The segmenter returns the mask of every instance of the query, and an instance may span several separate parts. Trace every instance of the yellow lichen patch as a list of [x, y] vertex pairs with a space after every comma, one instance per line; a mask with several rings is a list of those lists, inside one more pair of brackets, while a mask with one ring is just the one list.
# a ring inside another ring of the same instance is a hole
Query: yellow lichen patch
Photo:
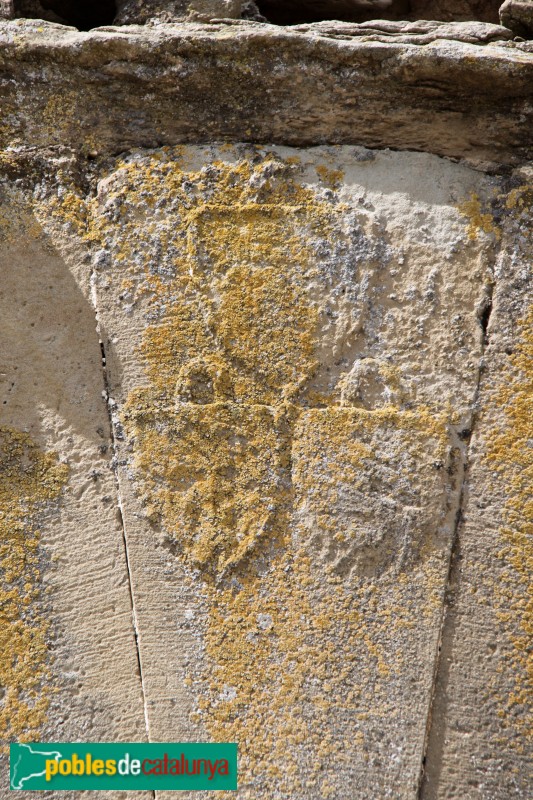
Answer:
[[204, 405], [180, 403], [174, 413], [158, 411], [156, 427], [152, 425], [152, 410], [147, 413], [137, 409], [151, 406], [151, 398], [137, 394], [130, 399], [126, 416], [136, 440], [138, 468], [142, 473], [148, 500], [147, 514], [161, 516], [167, 530], [179, 544], [189, 564], [200, 569], [208, 579], [220, 578], [253, 556], [254, 560], [282, 544], [287, 529], [288, 465], [287, 441], [290, 425], [284, 416], [265, 406], [244, 406], [220, 403]]
[[147, 358], [147, 371], [155, 386], [168, 396], [170, 392], [181, 399], [202, 402], [236, 399], [245, 402], [275, 403], [296, 396], [316, 368], [313, 337], [318, 323], [318, 311], [307, 305], [303, 290], [283, 272], [269, 267], [254, 270], [248, 266], [232, 267], [217, 285], [217, 303], [206, 296], [207, 292], [197, 291], [183, 283], [182, 304], [173, 306], [159, 324], [150, 326], [145, 333], [144, 353], [158, 353], [157, 361]]
[[499, 240], [501, 237], [501, 231], [494, 221], [493, 215], [489, 212], [483, 212], [482, 205], [480, 199], [476, 194], [472, 194], [470, 199], [464, 201], [458, 205], [458, 209], [463, 216], [467, 217], [469, 221], [468, 230], [468, 238], [473, 240], [477, 239], [480, 230], [488, 234], [493, 234]]
[[340, 170], [333, 169], [329, 168], [324, 165], [320, 165], [316, 167], [316, 171], [322, 181], [329, 186], [336, 188], [340, 185], [344, 177], [344, 173]]
[[523, 184], [511, 190], [505, 197], [505, 205], [506, 209], [517, 214], [524, 212], [528, 213], [533, 206], [533, 187], [527, 184]]
[[[533, 353], [533, 306], [521, 323], [521, 337], [515, 352], [511, 357], [508, 379], [498, 392], [496, 402], [504, 408], [508, 423], [506, 430], [490, 439], [487, 458], [501, 477], [508, 495], [504, 513], [505, 526], [502, 530], [504, 545], [500, 554], [508, 566], [496, 593], [499, 603], [498, 619], [507, 629], [512, 646], [511, 657], [516, 689], [506, 700], [506, 718], [520, 720], [520, 726], [527, 737], [531, 736], [533, 717], [531, 713], [531, 694], [533, 690], [533, 660], [531, 652], [531, 638], [533, 634], [533, 599], [531, 581], [533, 566], [533, 498], [531, 490], [533, 482]], [[522, 714], [513, 713], [513, 706], [521, 707]]]
[[[401, 707], [395, 701], [395, 691], [406, 670], [404, 655], [414, 651], [420, 628], [420, 614], [427, 594], [436, 589], [439, 582], [438, 558], [410, 576], [411, 587], [395, 587], [391, 593], [378, 583], [352, 576], [347, 580], [318, 568], [304, 548], [293, 542], [282, 556], [270, 564], [262, 577], [247, 577], [232, 587], [210, 590], [211, 612], [205, 641], [210, 668], [194, 676], [193, 685], [200, 700], [195, 718], [203, 722], [214, 740], [238, 741], [242, 792], [245, 798], [258, 797], [257, 791], [276, 791], [283, 796], [300, 795], [304, 781], [311, 781], [318, 794], [325, 780], [335, 780], [338, 772], [358, 759], [365, 761], [364, 732], [367, 727], [383, 728], [384, 720], [402, 715]], [[347, 725], [354, 738], [347, 740], [339, 735], [339, 725]], [[386, 639], [393, 632], [395, 645], [392, 649]]]
[[[262, 580], [255, 578], [242, 581], [239, 591], [221, 589], [212, 595], [213, 608], [206, 639], [207, 650], [214, 669], [197, 680], [198, 689], [206, 701], [201, 716], [214, 740], [239, 741], [242, 779], [246, 783], [255, 779], [265, 780], [288, 792], [300, 788], [301, 775], [316, 779], [320, 772], [320, 749], [326, 747], [334, 755], [338, 746], [332, 739], [336, 715], [353, 707], [359, 693], [357, 682], [357, 663], [365, 658], [365, 624], [360, 618], [354, 598], [341, 587], [322, 585], [324, 578], [316, 575], [304, 551], [289, 550], [270, 567]], [[333, 625], [336, 631], [335, 642], [331, 637]], [[375, 656], [379, 662], [379, 647]]]
[[[217, 355], [208, 324], [206, 304], [194, 297], [190, 303], [186, 302], [186, 295], [184, 291], [184, 302], [172, 306], [161, 323], [149, 326], [144, 335], [143, 349], [147, 352], [157, 352], [158, 356], [157, 360], [148, 360], [147, 373], [154, 389], [159, 390], [169, 401], [176, 395], [185, 400], [198, 401], [196, 392], [208, 392], [209, 399], [231, 399], [231, 394], [227, 397], [217, 392], [218, 385], [217, 374], [221, 376], [228, 370], [222, 358]], [[195, 369], [191, 370], [191, 362], [195, 363]]]
[[85, 202], [71, 187], [63, 189], [55, 196], [50, 197], [41, 212], [57, 220], [62, 224], [67, 226], [69, 233], [82, 237], [86, 236], [87, 228], [87, 211]]
[[307, 303], [303, 291], [292, 278], [274, 267], [268, 267], [255, 271], [243, 266], [231, 269], [221, 285], [221, 302], [212, 320], [228, 359], [235, 364], [235, 395], [245, 401], [271, 403], [294, 397], [316, 370], [315, 347], [318, 312]]
[[46, 717], [48, 694], [46, 683], [49, 677], [48, 656], [46, 637], [48, 626], [39, 609], [39, 565], [38, 554], [39, 540], [38, 517], [45, 504], [57, 498], [67, 477], [67, 467], [58, 463], [54, 454], [42, 452], [27, 435], [5, 427], [0, 427], [0, 648], [3, 655], [0, 664], [0, 686], [3, 692], [0, 702], [0, 739], [29, 741], [35, 739]]
[[[203, 268], [215, 273], [222, 272], [245, 263], [251, 266], [264, 266], [266, 255], [270, 263], [280, 263], [286, 253], [289, 245], [294, 256], [298, 257], [298, 251], [305, 248], [287, 223], [287, 216], [293, 216], [296, 222], [301, 215], [301, 210], [288, 205], [277, 207], [271, 202], [257, 202], [259, 196], [255, 193], [248, 198], [240, 198], [239, 215], [235, 216], [235, 209], [219, 202], [200, 206], [195, 214], [191, 215], [191, 224], [189, 228], [189, 253], [197, 258]], [[270, 181], [266, 181], [261, 190], [263, 196]], [[293, 239], [288, 244], [286, 235]], [[197, 262], [196, 269], [200, 268]]]

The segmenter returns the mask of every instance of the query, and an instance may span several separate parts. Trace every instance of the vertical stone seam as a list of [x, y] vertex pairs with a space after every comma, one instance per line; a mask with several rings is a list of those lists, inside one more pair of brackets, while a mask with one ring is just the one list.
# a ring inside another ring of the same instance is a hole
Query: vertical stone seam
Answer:
[[[121, 528], [128, 582], [128, 586], [132, 615], [132, 621], [143, 703], [146, 730], [148, 739], [150, 742], [149, 720], [140, 649], [139, 634], [139, 628], [135, 604], [131, 569], [123, 505], [117, 466], [118, 453], [116, 443], [112, 416], [109, 403], [110, 395], [104, 342], [100, 339], [101, 358], [104, 383], [105, 399], [110, 428], [113, 455], [111, 463], [115, 482], [115, 487], [117, 498], [117, 511]], [[99, 318], [96, 313], [97, 324]], [[151, 796], [155, 797], [153, 791]]]
[[[132, 622], [138, 667], [142, 697], [147, 740], [150, 741], [149, 719], [140, 645], [139, 627], [136, 610], [129, 554], [128, 543], [118, 471], [118, 451], [110, 405], [110, 388], [105, 347], [104, 343], [101, 338], [101, 329], [98, 311], [98, 305], [96, 291], [95, 271], [92, 269], [90, 282], [93, 305], [95, 311], [96, 329], [98, 335], [101, 354], [101, 360], [104, 388], [104, 398], [109, 422], [112, 452], [111, 466], [113, 471], [117, 501], [117, 509], [121, 528], [129, 595], [132, 614]], [[155, 800], [155, 791], [150, 791], [150, 797]]]
[[[470, 455], [470, 446], [478, 416], [478, 408], [481, 382], [485, 353], [489, 343], [489, 336], [488, 331], [493, 304], [494, 283], [490, 283], [482, 306], [478, 314], [478, 319], [482, 330], [481, 353], [478, 364], [476, 384], [472, 401], [469, 423], [469, 432], [462, 451], [461, 467], [462, 471], [460, 491], [457, 496], [457, 503], [455, 515], [455, 524], [449, 552], [447, 575], [443, 590], [441, 618], [439, 628], [439, 633], [434, 660], [433, 677], [426, 721], [425, 734], [416, 793], [416, 800], [425, 800], [425, 785], [426, 763], [430, 747], [433, 718], [433, 710], [438, 692], [439, 677], [441, 673], [441, 663], [442, 645], [446, 634], [448, 617], [448, 607], [447, 603], [453, 579], [459, 544], [460, 529], [464, 518], [464, 505], [469, 477]], [[497, 256], [496, 251], [491, 260], [491, 268]]]

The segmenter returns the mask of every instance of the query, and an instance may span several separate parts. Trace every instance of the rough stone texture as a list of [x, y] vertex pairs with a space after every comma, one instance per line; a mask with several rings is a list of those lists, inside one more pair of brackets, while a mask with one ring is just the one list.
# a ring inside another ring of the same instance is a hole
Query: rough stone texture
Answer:
[[150, 20], [157, 19], [167, 22], [178, 20], [183, 20], [187, 15], [188, 7], [190, 4], [189, 0], [175, 0], [175, 2], [168, 2], [168, 0], [118, 0], [117, 7], [117, 14], [115, 20], [115, 24], [130, 24], [134, 23], [143, 24]]
[[531, 410], [533, 362], [532, 338], [533, 318], [531, 267], [533, 253], [531, 167], [527, 177], [516, 176], [516, 184], [504, 200], [502, 218], [502, 250], [495, 269], [495, 287], [479, 394], [477, 417], [469, 455], [469, 466], [452, 575], [433, 714], [434, 721], [427, 756], [427, 773], [422, 795], [423, 800], [455, 800], [461, 798], [525, 798], [531, 796], [531, 735], [532, 725], [530, 652], [532, 627], [531, 584], [532, 532], [531, 483], [533, 475]]
[[0, 19], [28, 18], [45, 20], [86, 30], [111, 24], [122, 25], [126, 24], [165, 23], [188, 20], [233, 19], [252, 19], [258, 21], [267, 21], [260, 13], [254, 0], [165, 0], [120, 0], [116, 5], [105, 0], [88, 1], [80, 3], [75, 0], [14, 0], [0, 0]]
[[496, 24], [380, 21], [361, 24], [323, 22], [285, 30], [253, 23], [108, 28], [88, 34], [44, 22], [13, 22], [0, 25], [1, 92], [3, 97], [0, 312], [2, 320], [0, 466], [1, 651], [27, 656], [0, 659], [0, 732], [3, 738], [239, 740], [241, 750], [240, 799], [529, 800], [533, 788], [527, 770], [529, 719], [527, 653], [532, 617], [526, 594], [530, 556], [531, 389], [525, 377], [530, 348], [531, 182], [532, 47]]
[[505, 0], [500, 9], [500, 17], [501, 23], [515, 32], [515, 33], [528, 39], [533, 38], [533, 2], [530, 0]]
[[427, 30], [424, 26], [420, 45], [399, 43], [387, 32], [368, 38], [343, 27], [323, 35], [319, 29], [293, 30], [256, 23], [160, 26], [151, 30], [135, 26], [81, 33], [43, 23], [17, 21], [0, 24], [0, 90], [4, 112], [0, 133], [2, 146], [74, 146], [88, 154], [121, 152], [133, 147], [215, 140], [248, 140], [305, 146], [324, 142], [423, 150], [441, 155], [464, 157], [480, 165], [516, 163], [531, 155], [533, 114], [533, 57], [528, 45], [505, 40], [510, 36], [504, 28], [493, 29], [499, 41], [475, 44], [438, 39], [427, 44]]
[[[108, 417], [102, 395], [104, 388], [98, 340], [83, 267], [86, 257], [67, 230], [60, 239], [47, 233], [49, 207], [24, 192], [4, 175], [0, 187], [0, 314], [2, 321], [2, 353], [0, 369], [0, 495], [7, 525], [2, 530], [2, 645], [0, 730], [2, 741], [19, 739], [78, 740], [142, 740], [147, 736], [132, 618], [132, 606], [114, 478], [109, 466], [111, 454]], [[5, 752], [1, 757], [1, 792], [8, 796], [8, 773]], [[25, 654], [29, 666], [23, 669], [20, 660]], [[16, 598], [23, 585], [26, 595]], [[30, 689], [37, 694], [28, 700]]]
[[[492, 185], [480, 174], [427, 155], [380, 154], [352, 148], [304, 151], [224, 147], [131, 154], [101, 179], [91, 224], [97, 248], [95, 284], [118, 432], [119, 472], [140, 637], [151, 736], [239, 741], [242, 797], [343, 797], [348, 784], [352, 798], [367, 797], [369, 785], [379, 797], [415, 797], [420, 774], [448, 566], [465, 456], [460, 432], [470, 427], [483, 339], [478, 315], [485, 304], [494, 234], [469, 239], [467, 218], [457, 209], [474, 192], [486, 196]], [[295, 748], [283, 775], [276, 775], [276, 762], [290, 742]], [[430, 173], [434, 181], [422, 184], [419, 176]]]
[[[124, 24], [167, 23], [196, 18], [243, 18], [283, 25], [289, 25], [327, 20], [340, 20], [356, 22], [379, 19], [405, 20], [478, 21], [497, 23], [500, 0], [261, 0], [257, 3], [252, 0], [117, 0], [114, 24]], [[107, 23], [113, 22], [109, 17], [110, 3], [105, 0], [79, 3], [71, 0], [0, 0], [0, 16], [9, 19], [16, 17], [40, 18], [67, 24], [78, 19], [83, 30], [102, 25], [97, 17], [107, 17]]]
[[474, 44], [484, 44], [492, 42], [506, 42], [513, 38], [512, 32], [504, 27], [481, 22], [465, 23], [430, 21], [421, 20], [414, 22], [379, 20], [373, 20], [357, 25], [335, 22], [324, 22], [297, 26], [294, 30], [311, 34], [317, 33], [321, 36], [336, 38], [340, 36], [354, 37], [364, 37], [364, 41], [372, 41], [386, 43], [392, 40], [402, 44], [425, 45], [434, 43], [444, 40]]
[[153, 20], [164, 22], [170, 22], [181, 21], [187, 18], [194, 19], [240, 19], [245, 5], [244, 0], [176, 0], [176, 2], [168, 2], [168, 0], [124, 0], [118, 3], [117, 14], [114, 24], [122, 24], [143, 23]]

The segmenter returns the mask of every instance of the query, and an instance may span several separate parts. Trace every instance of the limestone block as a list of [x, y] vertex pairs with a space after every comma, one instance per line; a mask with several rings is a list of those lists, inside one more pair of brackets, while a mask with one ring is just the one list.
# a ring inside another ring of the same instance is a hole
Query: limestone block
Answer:
[[120, 483], [151, 738], [239, 741], [242, 797], [303, 798], [350, 797], [416, 798], [422, 767], [449, 566], [483, 348], [483, 322], [490, 295], [498, 230], [485, 210], [500, 182], [433, 156], [334, 146], [307, 150], [223, 145], [133, 152], [107, 166], [88, 209], [88, 236], [93, 248], [94, 290], [109, 379]]
[[[2, 320], [0, 368], [0, 542], [1, 582], [0, 737], [3, 743], [11, 741], [145, 740], [147, 735], [132, 615], [132, 608], [115, 481], [110, 466], [112, 451], [108, 417], [103, 397], [104, 383], [94, 316], [83, 275], [85, 253], [72, 229], [63, 229], [59, 237], [46, 230], [51, 208], [20, 188], [20, 181], [3, 178], [0, 187], [0, 316]], [[7, 756], [2, 751], [0, 779], [2, 797], [9, 795]]]
[[500, 17], [501, 23], [512, 30], [518, 35], [529, 39], [533, 37], [533, 2], [530, 0], [506, 0], [500, 8]]
[[460, 455], [443, 450], [443, 431], [436, 427], [432, 431], [426, 419], [419, 419], [416, 415], [350, 409], [335, 410], [309, 410], [302, 414], [295, 433], [292, 457], [295, 499], [295, 538], [300, 546], [311, 558], [314, 569], [320, 572], [326, 563], [339, 576], [351, 574], [372, 578], [390, 571], [397, 574], [415, 569], [429, 541], [445, 545], [451, 534], [446, 497], [449, 482], [446, 469], [456, 472], [458, 465], [446, 461]]
[[21, 20], [0, 23], [0, 68], [11, 77], [2, 84], [3, 115], [0, 124], [0, 147], [71, 147], [92, 158], [135, 148], [212, 141], [276, 142], [299, 147], [327, 143], [422, 151], [466, 160], [483, 169], [518, 163], [532, 157], [533, 93], [533, 55], [528, 42], [514, 42], [508, 29], [479, 23], [456, 23], [443, 32], [440, 26], [408, 23], [409, 28], [349, 24], [305, 26], [303, 30], [249, 22], [115, 27], [85, 33], [48, 23]]
[[463, 512], [451, 575], [448, 612], [444, 629], [422, 797], [426, 800], [455, 800], [459, 798], [525, 799], [531, 796], [531, 668], [530, 655], [532, 608], [531, 603], [531, 491], [532, 463], [531, 382], [532, 370], [533, 291], [531, 271], [533, 248], [531, 166], [528, 180], [516, 175], [503, 199], [500, 219], [502, 246], [495, 268], [495, 288], [480, 386], [477, 415], [470, 450]]
[[[242, 797], [305, 800], [352, 798], [528, 798], [527, 707], [528, 568], [530, 393], [526, 380], [531, 292], [531, 168], [509, 178], [495, 178], [434, 156], [333, 146], [310, 149], [222, 145], [138, 151], [90, 167], [97, 194], [88, 191], [81, 158], [4, 153], [1, 311], [7, 345], [1, 374], [0, 483], [3, 595], [8, 604], [1, 635], [27, 656], [24, 670], [4, 659], [0, 667], [8, 691], [0, 712], [5, 737], [239, 741]], [[93, 302], [106, 358], [101, 364]]]

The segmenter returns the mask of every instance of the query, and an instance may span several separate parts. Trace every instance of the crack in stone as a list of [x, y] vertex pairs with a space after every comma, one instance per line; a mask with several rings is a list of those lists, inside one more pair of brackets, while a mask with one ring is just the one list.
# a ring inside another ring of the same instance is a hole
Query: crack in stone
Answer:
[[[104, 343], [100, 337], [100, 323], [98, 315], [98, 308], [94, 282], [91, 280], [93, 306], [95, 311], [95, 316], [99, 338], [106, 407], [110, 428], [111, 444], [113, 456], [111, 462], [114, 478], [117, 497], [117, 511], [122, 533], [129, 594], [132, 613], [132, 622], [143, 705], [146, 731], [148, 741], [150, 741], [149, 719], [140, 648], [139, 629], [136, 611], [125, 521], [123, 511], [121, 491], [118, 477], [117, 464], [118, 453], [116, 443], [114, 425], [110, 404], [110, 388], [105, 347]], [[151, 791], [150, 796], [155, 800], [155, 791]], [[93, 270], [91, 278], [95, 275]]]
[[486, 297], [478, 314], [479, 321], [483, 332], [483, 341], [482, 343], [484, 348], [488, 347], [490, 336], [488, 331], [492, 309], [493, 309], [492, 298], [493, 291], [491, 286], [490, 292]]
[[[427, 784], [425, 778], [427, 774], [426, 768], [431, 749], [432, 740], [435, 735], [433, 724], [433, 712], [439, 693], [439, 679], [445, 668], [442, 662], [443, 643], [448, 633], [449, 621], [449, 601], [454, 574], [459, 555], [460, 545], [460, 530], [464, 517], [464, 506], [469, 470], [470, 445], [478, 416], [478, 407], [481, 379], [483, 368], [484, 356], [490, 341], [489, 325], [493, 306], [494, 284], [490, 283], [487, 288], [487, 292], [478, 312], [478, 318], [482, 331], [481, 352], [477, 370], [477, 378], [471, 406], [471, 412], [468, 426], [456, 434], [463, 443], [461, 468], [462, 472], [461, 487], [458, 496], [454, 530], [449, 555], [447, 576], [443, 596], [442, 611], [438, 642], [435, 657], [433, 679], [426, 723], [425, 736], [416, 796], [417, 800], [431, 800], [426, 792]], [[497, 253], [493, 253], [491, 268], [493, 266]], [[438, 753], [439, 759], [442, 753]]]
[[[149, 716], [148, 712], [147, 697], [144, 680], [140, 647], [140, 637], [134, 597], [132, 574], [130, 563], [125, 521], [124, 517], [122, 499], [117, 467], [117, 459], [118, 453], [116, 444], [113, 420], [109, 402], [110, 396], [110, 388], [108, 376], [106, 355], [104, 342], [99, 339], [103, 377], [105, 390], [105, 402], [110, 426], [111, 444], [113, 455], [111, 463], [117, 496], [117, 511], [121, 529], [123, 542], [129, 595], [132, 613], [132, 622], [143, 705], [146, 732], [148, 741], [150, 740]], [[152, 800], [156, 800], [156, 790], [149, 790], [149, 796]], [[96, 301], [95, 303], [96, 320], [99, 328]]]
[[128, 587], [132, 611], [132, 619], [136, 651], [143, 701], [146, 731], [149, 739], [149, 722], [147, 706], [147, 701], [144, 683], [139, 638], [139, 629], [136, 612], [127, 538], [120, 487], [117, 470], [117, 449], [116, 445], [113, 420], [109, 402], [110, 395], [104, 343], [100, 340], [100, 344], [105, 391], [105, 398], [110, 427], [113, 456], [111, 464], [114, 476], [117, 495], [117, 510], [121, 528], [124, 547], [125, 559], [128, 581]]

